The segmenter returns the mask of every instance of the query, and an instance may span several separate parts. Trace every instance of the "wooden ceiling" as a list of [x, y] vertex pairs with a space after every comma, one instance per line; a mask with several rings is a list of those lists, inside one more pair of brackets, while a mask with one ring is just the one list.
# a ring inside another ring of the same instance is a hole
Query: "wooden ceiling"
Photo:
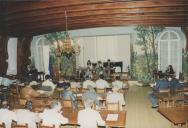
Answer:
[[9, 0], [9, 1], [0, 2], [0, 32], [12, 36], [38, 35], [52, 32], [63, 31], [65, 30], [65, 15], [64, 13], [66, 9], [68, 17], [68, 29], [71, 30], [87, 28], [102, 27], [120, 26], [137, 25], [143, 25], [166, 26], [176, 26], [180, 27], [183, 26], [188, 27], [188, 0], [51, 0], [29, 1], [19, 1], [15, 2]]

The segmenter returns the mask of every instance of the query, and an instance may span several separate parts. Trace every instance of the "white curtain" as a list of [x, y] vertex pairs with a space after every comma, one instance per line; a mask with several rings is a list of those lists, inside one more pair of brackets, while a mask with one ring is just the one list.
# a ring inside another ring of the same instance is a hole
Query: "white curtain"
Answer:
[[45, 74], [49, 74], [49, 52], [50, 48], [49, 50], [49, 45], [45, 45], [41, 48], [43, 48], [43, 56], [44, 70]]
[[36, 48], [32, 49], [36, 52], [33, 52], [34, 56], [35, 66], [39, 72], [44, 72], [45, 74], [49, 74], [49, 50], [50, 50], [48, 42], [45, 42], [47, 41], [43, 38], [39, 38], [35, 43], [34, 47]]
[[[80, 45], [81, 49], [80, 55], [77, 58], [77, 65], [84, 67], [86, 66], [87, 60], [91, 60], [91, 62], [96, 62], [99, 60], [103, 61], [101, 62], [106, 62], [108, 58], [109, 59], [112, 59], [110, 60], [115, 62], [119, 61], [123, 61], [123, 71], [126, 71], [127, 66], [130, 65], [130, 35], [113, 35], [111, 36], [104, 36], [86, 37], [81, 37], [76, 39], [75, 41]], [[116, 69], [119, 71], [120, 71], [120, 69]]]
[[8, 51], [8, 61], [7, 59], [8, 63], [8, 66], [7, 73], [5, 74], [10, 75], [16, 75], [17, 73], [17, 38], [10, 38], [8, 41], [7, 49]]

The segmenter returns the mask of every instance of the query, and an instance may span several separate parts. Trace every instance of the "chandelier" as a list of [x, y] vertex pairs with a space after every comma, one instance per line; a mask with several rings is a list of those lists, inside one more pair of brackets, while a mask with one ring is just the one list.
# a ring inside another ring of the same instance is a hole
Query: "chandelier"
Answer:
[[67, 17], [68, 18], [66, 11], [65, 12], [65, 17], [66, 23], [65, 21], [66, 26], [64, 34], [64, 39], [61, 41], [55, 42], [55, 54], [57, 57], [61, 57], [59, 56], [64, 55], [69, 58], [70, 57], [73, 55], [78, 55], [80, 51], [80, 48], [78, 44], [74, 43], [72, 39], [71, 39], [69, 34], [68, 31]]

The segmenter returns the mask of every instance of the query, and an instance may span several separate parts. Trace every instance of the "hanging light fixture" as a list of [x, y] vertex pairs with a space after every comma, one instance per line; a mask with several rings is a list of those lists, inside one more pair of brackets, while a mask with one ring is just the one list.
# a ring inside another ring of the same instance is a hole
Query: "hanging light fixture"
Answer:
[[65, 33], [63, 41], [59, 41], [55, 44], [56, 50], [55, 50], [56, 52], [55, 53], [57, 57], [61, 57], [59, 56], [64, 55], [69, 58], [70, 57], [73, 55], [78, 55], [80, 51], [80, 48], [78, 44], [77, 46], [70, 37], [69, 33], [68, 32], [68, 24], [67, 22], [68, 18], [66, 10], [65, 13], [65, 24], [66, 26], [65, 31], [64, 35]]

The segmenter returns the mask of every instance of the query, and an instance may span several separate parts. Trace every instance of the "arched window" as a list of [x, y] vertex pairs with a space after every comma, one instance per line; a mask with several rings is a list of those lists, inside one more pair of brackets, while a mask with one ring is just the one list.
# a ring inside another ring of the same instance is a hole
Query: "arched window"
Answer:
[[40, 38], [36, 40], [34, 48], [34, 58], [35, 66], [39, 72], [44, 72], [45, 74], [49, 74], [48, 65], [49, 67], [49, 43], [44, 37], [40, 37]]
[[158, 64], [159, 64], [158, 67], [159, 70], [165, 71], [168, 65], [172, 65], [174, 69], [177, 76], [179, 76], [179, 72], [182, 72], [182, 50], [183, 46], [181, 41], [179, 33], [173, 30], [166, 30], [159, 36], [158, 45], [158, 55], [159, 53]]

